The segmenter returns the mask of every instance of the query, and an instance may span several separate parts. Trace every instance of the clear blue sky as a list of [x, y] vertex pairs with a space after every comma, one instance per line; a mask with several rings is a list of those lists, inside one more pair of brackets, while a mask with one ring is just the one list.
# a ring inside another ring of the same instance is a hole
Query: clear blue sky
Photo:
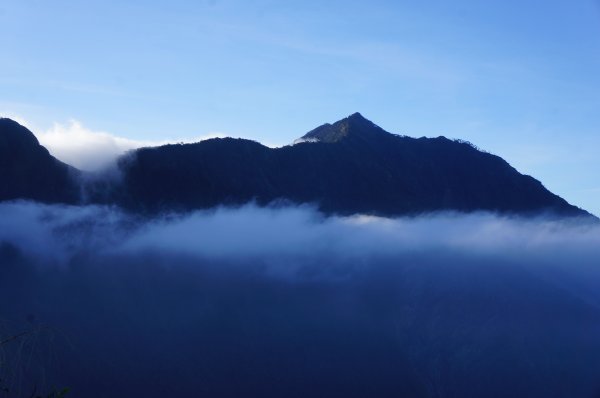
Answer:
[[136, 140], [160, 140], [166, 137], [192, 137], [216, 131], [275, 144], [286, 144], [322, 122], [333, 121], [357, 111], [389, 131], [415, 136], [445, 136], [464, 139], [501, 156], [523, 172], [537, 177], [550, 189], [574, 203], [600, 215], [600, 5], [596, 0], [420, 1], [175, 1], [86, 1], [0, 0], [0, 113], [20, 116], [43, 128], [75, 118], [89, 128]]

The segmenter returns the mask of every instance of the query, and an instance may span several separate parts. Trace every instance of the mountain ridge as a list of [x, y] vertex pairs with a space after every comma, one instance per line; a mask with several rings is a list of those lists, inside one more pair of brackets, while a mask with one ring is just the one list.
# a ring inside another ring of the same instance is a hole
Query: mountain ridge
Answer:
[[[528, 215], [546, 212], [562, 216], [590, 216], [587, 212], [572, 205], [549, 191], [533, 177], [521, 174], [500, 157], [479, 150], [470, 143], [444, 138], [415, 138], [390, 134], [357, 112], [332, 124], [326, 123], [306, 133], [296, 144], [277, 148], [270, 148], [251, 140], [224, 138], [212, 139], [191, 144], [174, 144], [149, 148], [141, 148], [119, 158], [116, 164], [119, 178], [112, 178], [110, 173], [88, 173], [80, 171], [55, 159], [42, 147], [29, 130], [8, 119], [0, 120], [0, 149], [10, 155], [0, 164], [5, 186], [19, 186], [27, 188], [8, 194], [0, 190], [0, 200], [27, 199], [64, 203], [114, 204], [130, 210], [143, 212], [186, 211], [223, 205], [239, 205], [250, 202], [265, 205], [277, 201], [315, 204], [321, 211], [331, 214], [369, 214], [387, 216], [410, 215], [441, 211], [475, 212], [482, 211]], [[10, 174], [3, 171], [18, 170], [32, 158], [27, 150], [44, 160], [37, 166], [22, 173]], [[34, 176], [45, 174], [53, 177], [41, 179]], [[42, 180], [54, 181], [49, 187]], [[23, 135], [22, 142], [13, 137]], [[24, 147], [14, 153], [14, 147]]]

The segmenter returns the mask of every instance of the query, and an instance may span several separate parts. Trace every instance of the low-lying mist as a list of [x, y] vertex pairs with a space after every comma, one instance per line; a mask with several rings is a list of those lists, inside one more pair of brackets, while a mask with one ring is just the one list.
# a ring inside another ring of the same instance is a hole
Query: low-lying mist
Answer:
[[21, 202], [0, 204], [0, 341], [24, 331], [30, 333], [0, 346], [0, 387], [10, 388], [7, 397], [30, 396], [33, 389], [40, 392], [69, 386], [73, 397], [243, 396], [248, 397], [494, 397], [595, 397], [600, 391], [600, 226], [583, 220], [529, 219], [502, 217], [486, 213], [468, 215], [447, 213], [408, 218], [387, 219], [368, 216], [326, 217], [310, 207], [226, 208], [147, 219], [108, 207], [68, 207]]

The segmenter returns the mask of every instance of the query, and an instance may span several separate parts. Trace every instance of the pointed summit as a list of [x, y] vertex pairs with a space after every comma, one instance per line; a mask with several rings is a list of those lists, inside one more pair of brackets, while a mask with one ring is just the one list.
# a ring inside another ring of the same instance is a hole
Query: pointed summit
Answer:
[[370, 120], [366, 119], [363, 115], [358, 112], [356, 112], [341, 120], [349, 120], [355, 122], [353, 123], [358, 123], [367, 122], [371, 124], [373, 124]]
[[369, 139], [384, 135], [390, 134], [361, 115], [357, 112], [332, 124], [327, 123], [318, 127], [304, 135], [299, 141], [335, 143], [347, 139]]
[[362, 120], [369, 121], [359, 112], [354, 112], [342, 120], [347, 119]]

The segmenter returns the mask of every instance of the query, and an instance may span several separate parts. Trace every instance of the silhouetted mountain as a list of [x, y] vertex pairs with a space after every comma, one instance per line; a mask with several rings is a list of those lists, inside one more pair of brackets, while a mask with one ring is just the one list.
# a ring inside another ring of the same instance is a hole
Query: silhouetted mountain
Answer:
[[40, 145], [37, 139], [29, 130], [12, 120], [5, 118], [0, 118], [0, 200], [27, 199], [51, 203], [76, 203], [79, 199], [79, 188], [76, 182], [79, 171], [59, 161], [49, 154], [46, 148]]
[[444, 210], [471, 211], [484, 210], [515, 213], [553, 212], [562, 215], [582, 215], [586, 213], [545, 189], [539, 181], [519, 173], [501, 158], [478, 150], [468, 143], [453, 141], [443, 137], [417, 139], [390, 134], [356, 113], [331, 125], [325, 124], [308, 133], [295, 145], [272, 149], [250, 140], [225, 138], [184, 145], [168, 145], [156, 148], [143, 148], [118, 162], [123, 173], [118, 201], [126, 207], [154, 211], [162, 209], [188, 209], [209, 207], [221, 204], [240, 204], [253, 200], [262, 205], [282, 198], [297, 203], [316, 203], [322, 211], [345, 214], [362, 213], [385, 215], [412, 214]]
[[[325, 124], [304, 135], [296, 144], [272, 149], [250, 140], [226, 138], [208, 140], [193, 144], [182, 144], [140, 149], [119, 158], [117, 178], [113, 172], [85, 178], [83, 202], [117, 204], [131, 210], [147, 212], [168, 211], [184, 211], [221, 205], [238, 205], [253, 201], [262, 205], [281, 200], [296, 203], [313, 203], [326, 213], [348, 214], [361, 213], [389, 216], [448, 210], [467, 212], [483, 210], [506, 213], [529, 214], [548, 212], [563, 216], [589, 215], [546, 189], [534, 178], [519, 173], [500, 157], [480, 151], [470, 144], [445, 138], [412, 138], [389, 133], [356, 113], [333, 124]], [[14, 122], [4, 119], [0, 125], [1, 151], [9, 157], [2, 157], [3, 189], [0, 199], [25, 198], [38, 200], [73, 202], [73, 189], [68, 176], [74, 170], [52, 158], [29, 131]]]

